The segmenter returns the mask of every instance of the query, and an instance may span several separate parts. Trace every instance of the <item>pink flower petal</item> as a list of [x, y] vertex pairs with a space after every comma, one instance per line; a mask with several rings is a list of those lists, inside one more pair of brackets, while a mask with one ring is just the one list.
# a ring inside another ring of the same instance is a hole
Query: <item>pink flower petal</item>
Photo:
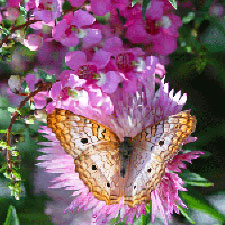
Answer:
[[86, 11], [84, 11], [80, 9], [74, 12], [74, 17], [71, 24], [77, 26], [79, 28], [83, 27], [81, 26], [92, 25], [95, 20], [96, 20], [91, 14]]
[[77, 51], [75, 52], [70, 52], [66, 54], [65, 61], [66, 65], [70, 67], [72, 69], [76, 71], [80, 66], [86, 64], [87, 60], [85, 54], [81, 51]]

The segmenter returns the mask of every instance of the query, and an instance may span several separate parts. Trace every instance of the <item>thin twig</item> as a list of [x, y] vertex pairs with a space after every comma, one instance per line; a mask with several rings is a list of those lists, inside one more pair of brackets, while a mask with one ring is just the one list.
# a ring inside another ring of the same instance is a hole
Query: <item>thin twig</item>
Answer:
[[26, 28], [30, 25], [35, 23], [36, 22], [41, 21], [39, 20], [30, 20], [28, 21], [24, 24], [23, 24], [16, 26], [12, 26], [12, 28], [10, 30], [10, 34], [7, 35], [3, 38], [2, 39], [0, 45], [1, 48], [3, 44], [3, 43], [7, 43], [7, 41], [11, 34], [15, 32], [17, 30], [19, 30], [25, 27]]
[[34, 97], [37, 93], [47, 90], [52, 87], [52, 83], [40, 83], [38, 89], [33, 92], [32, 92], [22, 101], [17, 109], [18, 110], [11, 114], [13, 115], [12, 116], [11, 121], [7, 131], [7, 160], [8, 166], [7, 164], [7, 169], [11, 170], [11, 155], [8, 148], [11, 144], [11, 140], [12, 126], [15, 122], [18, 115], [19, 115], [18, 111], [23, 107], [24, 107], [27, 101], [31, 99], [30, 98]]

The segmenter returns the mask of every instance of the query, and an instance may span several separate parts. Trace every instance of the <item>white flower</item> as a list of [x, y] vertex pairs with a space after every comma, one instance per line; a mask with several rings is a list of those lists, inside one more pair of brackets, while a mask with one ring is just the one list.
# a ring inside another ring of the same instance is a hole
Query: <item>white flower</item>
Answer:
[[9, 81], [8, 79], [8, 84], [11, 90], [11, 91], [16, 92], [14, 91], [19, 91], [21, 87], [21, 80], [19, 75], [11, 75]]

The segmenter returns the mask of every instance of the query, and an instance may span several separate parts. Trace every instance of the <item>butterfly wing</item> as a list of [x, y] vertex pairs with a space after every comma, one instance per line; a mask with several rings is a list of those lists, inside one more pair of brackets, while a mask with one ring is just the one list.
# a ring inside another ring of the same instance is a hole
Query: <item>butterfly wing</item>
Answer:
[[161, 121], [157, 124], [151, 127], [147, 127], [139, 134], [133, 139], [134, 150], [130, 159], [128, 170], [128, 178], [125, 185], [124, 196], [124, 204], [127, 204], [132, 207], [137, 204], [141, 204], [143, 201], [148, 204], [150, 203], [150, 195], [151, 191], [155, 189], [156, 185], [160, 182], [164, 174], [165, 168], [170, 160], [172, 160], [174, 155], [178, 153], [186, 139], [195, 129], [196, 121], [195, 117], [190, 115], [190, 111], [183, 111], [178, 114], [168, 117], [168, 119]]
[[120, 178], [120, 167], [119, 144], [119, 138], [108, 128], [100, 124], [96, 121], [77, 115], [75, 115], [71, 112], [67, 110], [55, 109], [52, 114], [47, 114], [47, 126], [51, 128], [54, 133], [66, 152], [74, 157], [75, 165], [75, 171], [79, 173], [79, 177], [87, 186], [94, 196], [100, 200], [104, 200], [108, 204], [113, 204], [118, 203], [124, 189], [123, 185], [124, 181]]
[[118, 146], [114, 145], [109, 146], [108, 142], [106, 145], [100, 144], [83, 152], [75, 161], [75, 171], [79, 173], [79, 176], [88, 187], [89, 189], [97, 199], [102, 200], [106, 202], [106, 204], [118, 204], [121, 196], [123, 193], [124, 188], [123, 183], [123, 178], [120, 177], [120, 159], [119, 155]]
[[71, 111], [60, 109], [55, 109], [52, 113], [47, 115], [47, 126], [52, 128], [53, 133], [55, 133], [57, 138], [60, 142], [66, 152], [71, 155], [75, 158], [77, 157], [90, 147], [95, 145], [99, 145], [99, 143], [106, 143], [110, 144], [119, 142], [119, 138], [108, 128], [100, 124], [96, 121], [78, 115], [74, 115]]

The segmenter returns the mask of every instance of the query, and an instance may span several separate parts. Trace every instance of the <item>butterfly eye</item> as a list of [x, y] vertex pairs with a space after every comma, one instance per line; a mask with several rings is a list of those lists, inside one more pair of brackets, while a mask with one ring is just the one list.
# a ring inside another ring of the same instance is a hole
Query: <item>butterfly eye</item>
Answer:
[[147, 172], [150, 173], [151, 173], [151, 168], [147, 169]]
[[97, 170], [97, 166], [96, 165], [92, 165], [92, 170]]
[[82, 137], [81, 142], [84, 144], [88, 143], [88, 138], [83, 138]]
[[110, 187], [110, 183], [107, 183], [107, 187]]
[[164, 141], [159, 141], [159, 145], [161, 146], [164, 145]]

